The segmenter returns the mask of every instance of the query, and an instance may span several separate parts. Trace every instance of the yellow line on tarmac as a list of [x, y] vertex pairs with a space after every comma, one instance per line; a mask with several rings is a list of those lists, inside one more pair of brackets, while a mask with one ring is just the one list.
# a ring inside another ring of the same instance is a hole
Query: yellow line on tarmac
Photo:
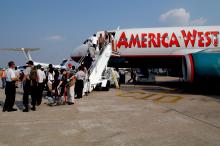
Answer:
[[166, 90], [161, 92], [161, 94], [165, 94], [170, 93], [177, 90], [178, 89], [168, 89]]
[[116, 94], [116, 96], [125, 97], [136, 97], [138, 96], [133, 94], [139, 94], [143, 95], [147, 93], [143, 92], [138, 92], [133, 91], [129, 92]]
[[[151, 100], [157, 103], [173, 103], [173, 104], [177, 102], [182, 99], [184, 98], [180, 96], [169, 95], [165, 93], [148, 93], [141, 91], [131, 91], [129, 92], [120, 93], [116, 94], [116, 96], [125, 97], [133, 97], [131, 98], [146, 100], [152, 97], [156, 98], [154, 99]], [[158, 97], [153, 97], [156, 96]]]
[[144, 100], [154, 96], [159, 94], [146, 94], [146, 96], [139, 98], [136, 97], [136, 99], [144, 99]]
[[[180, 100], [184, 98], [180, 96], [166, 95], [164, 95], [158, 98], [153, 100], [154, 102], [161, 103], [175, 103]], [[167, 99], [169, 100], [166, 100]]]

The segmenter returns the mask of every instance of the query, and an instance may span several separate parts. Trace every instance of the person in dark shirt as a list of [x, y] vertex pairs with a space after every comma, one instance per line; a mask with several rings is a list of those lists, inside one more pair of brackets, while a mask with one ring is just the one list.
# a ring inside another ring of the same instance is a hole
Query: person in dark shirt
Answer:
[[128, 84], [132, 79], [134, 85], [136, 82], [136, 73], [134, 69], [131, 69], [131, 76], [130, 74], [131, 78], [128, 80]]
[[85, 57], [84, 62], [84, 66], [85, 66], [88, 71], [89, 69], [92, 64], [93, 60], [89, 52], [88, 55]]
[[67, 71], [64, 69], [62, 69], [61, 72], [62, 76], [60, 82], [58, 86], [58, 88], [61, 88], [60, 96], [63, 96], [65, 99], [66, 102], [67, 92], [66, 92], [67, 78], [68, 80], [67, 75]]
[[54, 81], [53, 88], [55, 91], [55, 97], [59, 96], [58, 95], [58, 91], [57, 88], [60, 82], [60, 77], [59, 79], [60, 73], [56, 68], [54, 71]]

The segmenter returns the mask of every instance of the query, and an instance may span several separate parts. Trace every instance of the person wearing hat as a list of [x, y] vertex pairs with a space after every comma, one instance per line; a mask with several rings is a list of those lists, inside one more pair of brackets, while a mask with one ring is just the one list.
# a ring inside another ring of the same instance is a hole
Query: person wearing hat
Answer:
[[38, 65], [37, 66], [37, 70], [38, 84], [38, 88], [37, 86], [38, 89], [37, 94], [38, 92], [37, 101], [37, 105], [40, 105], [42, 101], [42, 98], [44, 86], [45, 84], [44, 85], [46, 78], [45, 72], [42, 70], [42, 66], [40, 64]]
[[28, 112], [29, 110], [29, 96], [31, 93], [31, 82], [30, 75], [32, 68], [34, 64], [33, 65], [33, 61], [29, 60], [31, 61], [29, 61], [25, 64], [27, 64], [27, 66], [24, 72], [23, 85], [23, 91], [24, 89], [23, 98], [23, 104], [24, 108], [23, 112]]
[[6, 71], [6, 85], [5, 90], [6, 98], [4, 103], [3, 112], [8, 111], [8, 112], [17, 111], [17, 109], [13, 108], [15, 101], [16, 90], [15, 83], [18, 79], [15, 74], [14, 67], [15, 69], [15, 63], [12, 61], [11, 60], [8, 64], [9, 68]]

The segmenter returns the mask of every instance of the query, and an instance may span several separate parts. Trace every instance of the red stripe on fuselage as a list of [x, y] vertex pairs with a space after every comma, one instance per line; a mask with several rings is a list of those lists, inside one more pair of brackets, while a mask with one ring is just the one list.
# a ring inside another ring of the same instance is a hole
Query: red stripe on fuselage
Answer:
[[189, 57], [191, 69], [191, 82], [195, 81], [194, 80], [194, 72], [195, 74], [194, 70], [194, 66], [193, 57], [191, 53], [189, 56]]

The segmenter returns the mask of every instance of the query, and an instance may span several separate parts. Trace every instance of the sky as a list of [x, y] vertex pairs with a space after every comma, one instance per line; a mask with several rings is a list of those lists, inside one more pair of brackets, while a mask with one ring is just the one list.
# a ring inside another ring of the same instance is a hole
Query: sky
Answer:
[[[115, 29], [119, 26], [122, 28], [136, 28], [178, 26], [215, 25], [220, 25], [219, 0], [134, 0], [55, 0], [0, 0], [0, 48], [39, 48], [41, 50], [30, 53], [34, 61], [58, 64], [64, 59], [69, 57], [75, 48], [94, 33], [101, 30], [110, 30]], [[24, 55], [20, 52], [16, 52], [0, 51], [0, 66], [6, 66], [8, 61], [13, 60], [18, 65], [26, 64], [25, 63]]]

